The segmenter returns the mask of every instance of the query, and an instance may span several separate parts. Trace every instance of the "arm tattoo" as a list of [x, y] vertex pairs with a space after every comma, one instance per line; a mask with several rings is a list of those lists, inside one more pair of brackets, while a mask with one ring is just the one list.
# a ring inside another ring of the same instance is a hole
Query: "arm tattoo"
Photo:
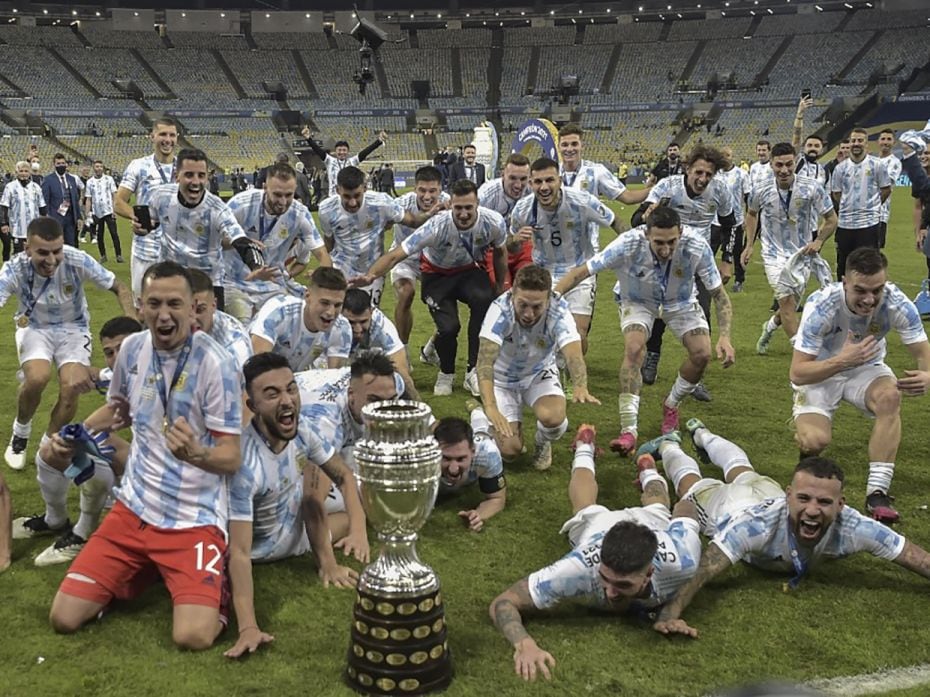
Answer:
[[711, 542], [704, 551], [696, 575], [682, 587], [669, 603], [664, 606], [659, 615], [659, 621], [665, 621], [680, 618], [682, 612], [705, 583], [723, 571], [731, 565], [731, 561], [715, 543]]
[[587, 374], [585, 361], [581, 351], [579, 342], [576, 347], [577, 351], [570, 351], [567, 355], [563, 354], [566, 360], [567, 367], [574, 387], [587, 389]]
[[926, 578], [930, 578], [930, 554], [919, 546], [910, 542], [906, 542], [901, 554], [894, 560], [897, 564]]
[[496, 627], [514, 646], [529, 635], [522, 623], [522, 618], [520, 612], [520, 607], [532, 607], [532, 600], [529, 594], [527, 579], [523, 579], [515, 584], [496, 599], [492, 607], [493, 619]]
[[487, 380], [493, 383], [494, 375], [494, 365], [500, 353], [500, 347], [493, 342], [486, 339], [481, 339], [479, 345], [479, 349], [476, 367], [476, 373], [479, 380]]
[[307, 467], [305, 474], [306, 483], [309, 490], [315, 490], [319, 487], [320, 469], [318, 466], [312, 464]]
[[345, 465], [332, 459], [321, 465], [321, 468], [337, 488], [341, 488], [345, 480]]
[[721, 337], [730, 338], [732, 322], [732, 303], [721, 285], [717, 290], [713, 296], [719, 333]]

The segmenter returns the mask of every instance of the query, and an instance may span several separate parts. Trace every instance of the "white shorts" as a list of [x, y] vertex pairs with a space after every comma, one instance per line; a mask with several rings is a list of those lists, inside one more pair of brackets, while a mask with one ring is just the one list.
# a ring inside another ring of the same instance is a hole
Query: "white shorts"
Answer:
[[265, 303], [274, 298], [284, 295], [281, 289], [265, 293], [248, 293], [240, 289], [227, 286], [224, 290], [225, 298], [225, 306], [224, 311], [234, 317], [247, 326]]
[[561, 527], [560, 534], [567, 534], [573, 548], [582, 546], [595, 535], [608, 532], [617, 522], [627, 521], [640, 524], [654, 531], [667, 530], [672, 518], [670, 510], [663, 504], [656, 503], [643, 507], [633, 507], [617, 510], [611, 510], [601, 505], [594, 504], [580, 510]]
[[767, 259], [763, 261], [763, 265], [767, 280], [770, 286], [774, 292], [778, 293], [779, 287], [778, 281], [788, 262], [788, 258], [778, 257], [774, 259]]
[[574, 288], [561, 297], [568, 303], [571, 314], [591, 317], [594, 311], [596, 296], [596, 277], [592, 276], [583, 280]]
[[696, 483], [682, 498], [692, 502], [697, 509], [701, 533], [710, 538], [717, 532], [719, 523], [747, 508], [768, 499], [784, 496], [784, 489], [774, 480], [753, 471], [741, 473], [729, 484], [717, 479], [703, 479]]
[[419, 262], [419, 257], [412, 259], [408, 258], [400, 262], [391, 269], [390, 276], [392, 285], [396, 284], [399, 280], [409, 280], [415, 284], [421, 277]]
[[804, 414], [819, 414], [831, 419], [842, 401], [848, 402], [870, 418], [875, 416], [866, 406], [866, 395], [869, 388], [874, 381], [883, 377], [897, 378], [891, 368], [882, 362], [877, 365], [860, 366], [835, 375], [820, 383], [802, 386], [793, 385], [794, 391], [794, 399], [793, 414], [794, 418]]
[[141, 307], [141, 297], [142, 279], [148, 268], [158, 262], [152, 261], [145, 261], [138, 259], [133, 255], [130, 260], [131, 290], [136, 308]]
[[539, 373], [521, 384], [511, 387], [501, 386], [496, 380], [494, 387], [495, 400], [499, 411], [510, 423], [522, 423], [523, 406], [532, 408], [536, 401], [543, 397], [553, 395], [564, 399], [565, 395], [561, 384], [558, 370], [554, 363], [549, 367], [544, 369]]
[[90, 332], [76, 327], [35, 328], [27, 327], [17, 329], [15, 333], [15, 341], [21, 365], [30, 360], [45, 360], [59, 367], [69, 363], [77, 363], [87, 366], [91, 366], [92, 340]]
[[[695, 301], [685, 309], [670, 311], [664, 311], [660, 314], [667, 326], [679, 340], [688, 333], [695, 330], [702, 329], [709, 333], [709, 326], [700, 305]], [[625, 331], [629, 327], [635, 325], [645, 326], [647, 336], [651, 333], [654, 322], [659, 315], [644, 305], [628, 302], [622, 304], [619, 308], [621, 331]]]

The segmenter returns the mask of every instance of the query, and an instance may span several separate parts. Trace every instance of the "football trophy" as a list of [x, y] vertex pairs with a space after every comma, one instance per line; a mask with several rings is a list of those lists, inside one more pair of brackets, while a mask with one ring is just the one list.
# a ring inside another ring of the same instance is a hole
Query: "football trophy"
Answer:
[[384, 401], [364, 406], [365, 435], [354, 447], [361, 501], [370, 524], [377, 532], [381, 545], [380, 556], [362, 571], [358, 583], [346, 672], [347, 683], [360, 693], [380, 695], [421, 695], [446, 688], [453, 678], [439, 580], [431, 568], [419, 559], [415, 547], [418, 532], [432, 511], [439, 488], [441, 452], [430, 428], [431, 410], [426, 404], [409, 401]]

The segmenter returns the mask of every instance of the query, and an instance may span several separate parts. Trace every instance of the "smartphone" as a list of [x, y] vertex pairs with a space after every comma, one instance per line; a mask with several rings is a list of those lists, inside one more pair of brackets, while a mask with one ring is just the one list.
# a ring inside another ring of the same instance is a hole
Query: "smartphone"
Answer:
[[810, 99], [812, 94], [811, 89], [809, 88], [803, 88], [801, 92], [801, 98], [804, 99]]
[[669, 206], [671, 200], [670, 197], [664, 197], [659, 200], [657, 205], [661, 207], [665, 207]]
[[153, 226], [150, 211], [148, 205], [133, 205], [133, 213], [142, 228], [149, 231], [153, 230]]

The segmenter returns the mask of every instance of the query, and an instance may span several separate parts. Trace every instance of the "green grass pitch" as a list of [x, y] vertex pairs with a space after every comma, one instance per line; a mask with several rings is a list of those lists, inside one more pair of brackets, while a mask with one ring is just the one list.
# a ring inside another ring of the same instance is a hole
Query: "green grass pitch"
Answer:
[[[608, 276], [600, 279], [588, 361], [590, 387], [603, 406], [569, 407], [570, 433], [555, 447], [553, 468], [544, 474], [532, 470], [528, 456], [508, 469], [509, 506], [479, 534], [467, 533], [456, 515], [462, 501], [440, 504], [423, 530], [418, 550], [442, 579], [456, 678], [447, 695], [651, 695], [704, 695], [718, 687], [769, 678], [803, 681], [926, 663], [930, 654], [930, 633], [926, 621], [930, 592], [928, 582], [891, 564], [863, 556], [819, 567], [791, 595], [781, 592], [781, 577], [737, 566], [702, 591], [685, 617], [702, 632], [699, 640], [669, 640], [632, 621], [567, 609], [547, 618], [528, 619], [528, 630], [557, 660], [553, 682], [527, 685], [513, 674], [511, 648], [487, 618], [489, 600], [512, 582], [566, 553], [568, 543], [556, 533], [570, 512], [567, 497], [571, 435], [582, 420], [596, 422], [602, 445], [617, 432], [617, 370], [623, 347]], [[47, 624], [48, 607], [66, 568], [36, 569], [31, 561], [52, 539], [14, 542], [13, 567], [0, 577], [0, 694], [21, 697], [36, 695], [352, 695], [342, 682], [354, 593], [321, 588], [311, 556], [256, 567], [256, 610], [261, 627], [276, 636], [274, 644], [244, 661], [232, 662], [221, 655], [235, 639], [235, 627], [210, 650], [197, 654], [179, 651], [170, 643], [171, 601], [161, 584], [72, 637], [55, 636]], [[715, 363], [705, 377], [713, 403], [684, 402], [682, 417], [697, 416], [744, 447], [759, 470], [785, 483], [798, 455], [790, 426], [789, 347], [783, 332], [775, 335], [768, 356], [756, 356], [754, 345], [772, 297], [756, 254], [742, 294], [733, 294], [736, 365], [725, 371]], [[892, 493], [902, 514], [901, 532], [920, 545], [930, 545], [930, 440], [926, 437], [930, 398], [905, 400], [903, 436]], [[848, 503], [863, 505], [870, 423], [845, 405], [836, 418], [834, 441], [827, 452], [846, 467]], [[914, 251], [909, 191], [896, 189], [889, 241], [890, 277], [913, 298], [925, 273], [924, 257]], [[11, 302], [0, 313], [0, 374], [5, 375], [0, 404], [0, 436], [6, 443], [15, 411], [16, 367]], [[608, 453], [597, 460], [602, 503], [613, 508], [638, 504], [631, 462]], [[660, 403], [673, 381], [683, 350], [667, 337], [658, 383], [642, 391], [641, 438], [657, 434], [661, 418]], [[1, 466], [13, 496], [14, 516], [42, 511], [32, 460], [23, 473]], [[449, 398], [428, 398], [437, 416], [463, 413], [464, 332], [456, 392]], [[114, 296], [92, 290], [89, 297], [94, 331], [119, 309]], [[432, 325], [418, 298], [411, 354], [415, 358]], [[897, 337], [890, 339], [889, 364], [899, 372], [913, 365]], [[436, 369], [414, 362], [414, 376], [424, 395], [430, 395]], [[35, 421], [34, 434], [41, 432], [56, 391], [51, 384]], [[101, 403], [98, 395], [83, 398], [79, 416]], [[108, 265], [128, 284], [128, 263]], [[73, 521], [77, 515], [77, 492], [68, 499]], [[394, 300], [387, 290], [383, 307], [391, 316]], [[481, 496], [476, 488], [463, 497], [473, 503]], [[913, 689], [897, 695], [924, 695], [926, 690]], [[98, 343], [93, 360], [103, 365]], [[120, 227], [128, 251], [128, 228]]]

